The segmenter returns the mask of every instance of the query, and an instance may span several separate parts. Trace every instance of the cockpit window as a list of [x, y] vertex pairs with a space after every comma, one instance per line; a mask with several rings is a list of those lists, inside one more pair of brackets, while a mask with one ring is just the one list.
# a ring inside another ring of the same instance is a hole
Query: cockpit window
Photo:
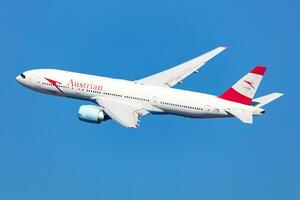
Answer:
[[24, 80], [26, 77], [22, 72], [21, 76]]

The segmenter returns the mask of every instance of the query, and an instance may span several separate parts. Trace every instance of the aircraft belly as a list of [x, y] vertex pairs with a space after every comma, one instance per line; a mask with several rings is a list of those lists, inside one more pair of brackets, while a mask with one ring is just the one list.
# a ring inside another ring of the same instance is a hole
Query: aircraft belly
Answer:
[[163, 111], [167, 113], [181, 116], [193, 118], [217, 118], [228, 117], [229, 115], [227, 113], [211, 111], [212, 112], [202, 111], [197, 111], [183, 110], [179, 110], [167, 108], [164, 108]]

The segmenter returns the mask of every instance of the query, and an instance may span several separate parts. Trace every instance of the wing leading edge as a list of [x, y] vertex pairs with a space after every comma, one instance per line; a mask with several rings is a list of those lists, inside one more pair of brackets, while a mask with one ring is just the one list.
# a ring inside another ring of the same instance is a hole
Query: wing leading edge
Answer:
[[214, 57], [226, 49], [225, 45], [220, 47], [216, 48], [204, 54], [186, 62], [174, 67], [156, 74], [152, 75], [136, 81], [136, 82], [144, 84], [167, 87], [172, 87], [178, 83], [179, 83], [185, 78], [191, 74], [195, 72], [207, 62]]

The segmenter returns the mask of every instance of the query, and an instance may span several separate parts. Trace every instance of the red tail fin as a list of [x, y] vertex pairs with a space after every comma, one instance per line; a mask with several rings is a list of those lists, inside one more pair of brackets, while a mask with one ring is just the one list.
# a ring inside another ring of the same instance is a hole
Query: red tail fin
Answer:
[[227, 100], [236, 102], [248, 105], [250, 105], [257, 89], [259, 85], [266, 70], [266, 67], [262, 66], [258, 66], [253, 69], [250, 72], [237, 82], [230, 88], [218, 97]]

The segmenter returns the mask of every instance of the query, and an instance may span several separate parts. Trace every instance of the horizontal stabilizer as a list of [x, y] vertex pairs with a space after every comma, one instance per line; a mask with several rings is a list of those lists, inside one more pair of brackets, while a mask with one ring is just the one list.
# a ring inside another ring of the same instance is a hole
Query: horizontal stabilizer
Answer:
[[259, 107], [259, 108], [275, 100], [283, 95], [282, 93], [272, 93], [267, 95], [254, 99], [252, 103], [255, 107]]
[[226, 109], [226, 111], [243, 122], [243, 123], [252, 124], [253, 122], [253, 116], [251, 112], [249, 112], [236, 108], [229, 108], [231, 109]]

